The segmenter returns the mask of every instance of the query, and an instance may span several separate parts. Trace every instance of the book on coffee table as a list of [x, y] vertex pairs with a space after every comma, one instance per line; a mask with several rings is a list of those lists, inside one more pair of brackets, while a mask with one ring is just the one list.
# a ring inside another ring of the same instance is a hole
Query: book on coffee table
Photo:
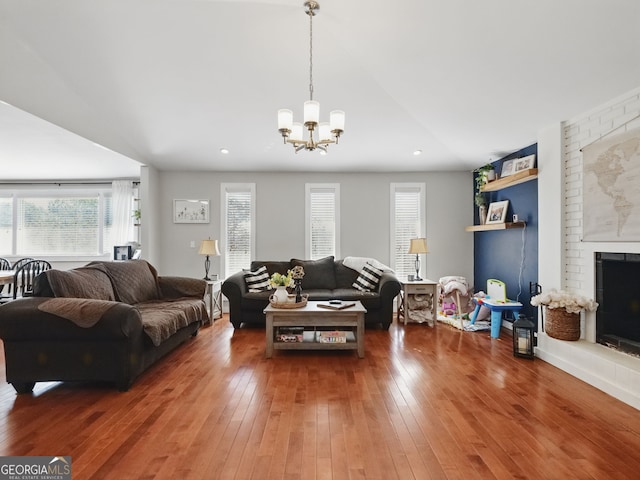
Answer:
[[327, 301], [329, 302], [324, 302], [318, 303], [318, 307], [324, 308], [328, 309], [339, 310], [345, 309], [350, 307], [355, 306], [355, 302], [332, 301]]

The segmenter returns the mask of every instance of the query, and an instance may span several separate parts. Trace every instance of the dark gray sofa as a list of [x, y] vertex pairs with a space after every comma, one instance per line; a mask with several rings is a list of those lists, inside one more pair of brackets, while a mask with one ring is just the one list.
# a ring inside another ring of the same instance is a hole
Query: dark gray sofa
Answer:
[[[400, 293], [400, 283], [392, 272], [384, 272], [375, 291], [363, 292], [352, 286], [360, 273], [344, 265], [342, 259], [336, 260], [331, 256], [316, 261], [293, 259], [286, 261], [252, 261], [250, 269], [255, 271], [264, 264], [270, 277], [275, 272], [283, 274], [297, 265], [303, 266], [305, 275], [302, 281], [303, 293], [308, 294], [311, 301], [324, 301], [333, 299], [350, 300], [360, 300], [366, 309], [365, 322], [368, 328], [380, 327], [388, 329], [393, 319], [393, 300]], [[222, 285], [222, 292], [228, 300], [230, 320], [235, 328], [240, 328], [242, 324], [265, 325], [265, 315], [263, 311], [269, 303], [269, 297], [274, 291], [249, 292], [245, 282], [245, 272], [241, 271], [227, 278]]]
[[143, 259], [119, 262], [97, 262], [84, 267], [67, 271], [49, 270], [37, 276], [33, 296], [16, 300], [0, 306], [0, 336], [4, 343], [6, 378], [19, 393], [29, 393], [38, 381], [113, 381], [122, 392], [128, 390], [135, 378], [166, 354], [197, 333], [199, 328], [208, 316], [203, 298], [206, 286], [205, 280], [180, 277], [159, 276], [154, 267]]

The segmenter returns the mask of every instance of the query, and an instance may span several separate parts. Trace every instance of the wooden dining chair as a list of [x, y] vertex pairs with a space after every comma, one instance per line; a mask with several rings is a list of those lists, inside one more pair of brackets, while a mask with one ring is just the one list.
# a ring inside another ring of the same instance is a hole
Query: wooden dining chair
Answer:
[[41, 273], [52, 268], [51, 264], [47, 261], [43, 260], [31, 260], [21, 265], [16, 271], [14, 276], [13, 291], [13, 299], [29, 296], [33, 295], [33, 289], [36, 277]]
[[[0, 257], [0, 271], [7, 271], [11, 270], [11, 262], [9, 262], [9, 260]], [[7, 290], [9, 291], [9, 295], [3, 294], [4, 289], [5, 285], [1, 284], [0, 285], [0, 302], [1, 302], [3, 298], [8, 298], [10, 297], [10, 293], [9, 288]]]
[[24, 257], [26, 258], [21, 258], [15, 261], [12, 265], [10, 269], [13, 270], [17, 270], [23, 265], [26, 263], [34, 260], [34, 258], [28, 257]]
[[[34, 258], [29, 257], [25, 257], [17, 260], [10, 266], [10, 270], [17, 271], [20, 267], [26, 263], [34, 260]], [[16, 284], [12, 283], [7, 286], [7, 290], [6, 294], [0, 296], [5, 302], [13, 298], [16, 298], [14, 293], [15, 289], [15, 285]]]

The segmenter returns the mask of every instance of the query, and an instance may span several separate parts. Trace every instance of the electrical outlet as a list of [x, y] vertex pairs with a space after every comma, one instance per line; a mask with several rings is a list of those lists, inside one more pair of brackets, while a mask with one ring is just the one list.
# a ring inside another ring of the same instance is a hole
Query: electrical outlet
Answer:
[[196, 246], [196, 242], [193, 240], [191, 240], [190, 243], [190, 248], [195, 248]]

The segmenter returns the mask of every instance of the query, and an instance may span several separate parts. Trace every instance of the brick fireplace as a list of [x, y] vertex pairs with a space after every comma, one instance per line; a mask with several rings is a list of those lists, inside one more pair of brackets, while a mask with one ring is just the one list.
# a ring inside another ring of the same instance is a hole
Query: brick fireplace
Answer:
[[[555, 288], [568, 290], [590, 297], [603, 304], [603, 309], [596, 312], [583, 312], [581, 316], [581, 337], [579, 341], [563, 341], [551, 338], [540, 332], [535, 355], [640, 410], [640, 358], [633, 352], [609, 347], [616, 343], [636, 348], [635, 330], [627, 337], [628, 325], [613, 325], [613, 332], [602, 326], [601, 321], [627, 315], [619, 310], [617, 304], [624, 302], [615, 290], [611, 293], [613, 300], [599, 296], [608, 293], [603, 283], [597, 284], [597, 260], [602, 260], [604, 252], [616, 260], [632, 260], [631, 265], [613, 265], [614, 270], [603, 275], [608, 279], [616, 277], [615, 267], [638, 271], [640, 264], [634, 261], [640, 257], [640, 242], [588, 242], [583, 240], [582, 218], [584, 214], [582, 185], [583, 177], [581, 148], [613, 132], [620, 133], [640, 127], [640, 88], [578, 117], [546, 127], [538, 132], [539, 282], [545, 291]], [[640, 285], [640, 276], [635, 275], [635, 284]]]

